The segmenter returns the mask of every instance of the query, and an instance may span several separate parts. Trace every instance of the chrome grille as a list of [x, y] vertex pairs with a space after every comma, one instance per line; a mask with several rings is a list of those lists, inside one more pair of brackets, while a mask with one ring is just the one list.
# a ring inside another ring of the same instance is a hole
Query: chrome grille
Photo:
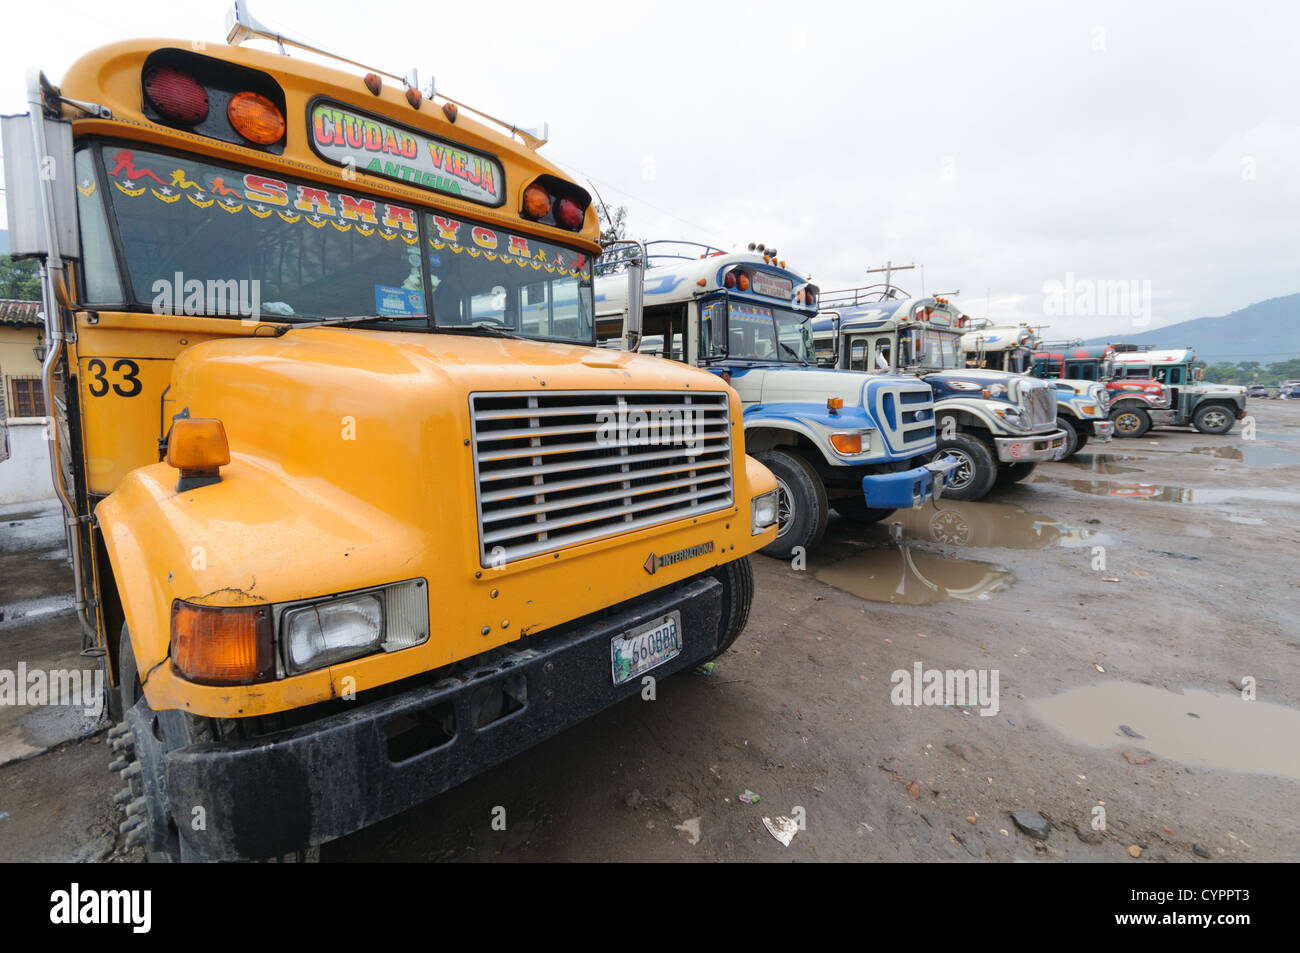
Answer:
[[932, 390], [927, 383], [919, 381], [914, 383], [884, 384], [877, 386], [875, 400], [875, 417], [890, 450], [896, 454], [916, 453], [935, 437], [935, 432]]
[[490, 568], [591, 540], [730, 507], [733, 503], [730, 406], [727, 393], [544, 391], [471, 394], [470, 403], [481, 564]]
[[1054, 426], [1057, 418], [1057, 399], [1055, 386], [1047, 382], [1030, 379], [1022, 379], [1019, 383], [1021, 401], [1031, 430], [1038, 430], [1050, 425]]

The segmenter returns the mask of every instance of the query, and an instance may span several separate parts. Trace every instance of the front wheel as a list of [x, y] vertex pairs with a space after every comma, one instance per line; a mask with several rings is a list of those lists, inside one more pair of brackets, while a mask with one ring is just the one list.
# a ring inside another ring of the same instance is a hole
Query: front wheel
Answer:
[[1227, 434], [1232, 428], [1235, 418], [1231, 411], [1221, 405], [1210, 405], [1202, 407], [1195, 412], [1193, 419], [1193, 425], [1196, 430], [1205, 434]]
[[961, 501], [971, 501], [981, 499], [991, 490], [997, 475], [997, 464], [990, 447], [973, 434], [959, 432], [949, 437], [939, 439], [936, 459], [947, 456], [956, 460], [956, 466], [949, 474], [942, 494], [943, 498]]
[[868, 506], [862, 497], [849, 497], [834, 500], [832, 505], [836, 512], [845, 520], [862, 525], [872, 525], [895, 513], [896, 509]]
[[824, 486], [809, 463], [795, 455], [779, 449], [757, 453], [756, 458], [771, 470], [778, 483], [778, 534], [776, 539], [761, 550], [763, 554], [776, 558], [789, 559], [796, 548], [811, 549], [821, 540], [826, 528], [828, 517], [828, 504]]
[[709, 574], [721, 582], [723, 587], [722, 605], [718, 631], [718, 648], [712, 659], [721, 655], [734, 643], [746, 626], [754, 593], [754, 582], [752, 566], [747, 556], [719, 567]]
[[1115, 437], [1134, 438], [1143, 436], [1151, 427], [1151, 420], [1148, 414], [1143, 409], [1136, 407], [1125, 407], [1112, 410], [1110, 417], [1115, 426], [1114, 431]]
[[1005, 464], [999, 467], [996, 481], [996, 485], [1003, 486], [1022, 481], [1033, 473], [1037, 465], [1036, 461]]
[[[1068, 419], [1061, 428], [1064, 432], [1066, 436], [1065, 453], [1059, 458], [1063, 460], [1069, 459], [1077, 453], [1081, 446], [1078, 432]], [[1018, 464], [1013, 464], [1013, 466], [1018, 466]]]

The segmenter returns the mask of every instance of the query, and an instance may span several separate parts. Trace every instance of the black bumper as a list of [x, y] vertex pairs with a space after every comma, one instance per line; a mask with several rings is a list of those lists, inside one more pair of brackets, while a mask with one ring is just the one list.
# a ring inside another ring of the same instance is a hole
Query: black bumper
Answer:
[[[674, 610], [681, 613], [682, 652], [651, 671], [657, 679], [696, 666], [716, 653], [723, 585], [708, 576], [668, 587], [610, 610], [582, 624], [526, 638], [515, 654], [431, 685], [423, 685], [311, 723], [246, 742], [201, 744], [172, 751], [166, 757], [168, 801], [186, 841], [213, 860], [271, 857], [329, 841], [413, 807], [602, 710], [641, 692], [640, 677], [617, 686], [612, 685], [610, 638]], [[495, 714], [503, 692], [513, 710], [484, 725], [485, 711]], [[188, 830], [196, 805], [204, 808], [204, 830]]]

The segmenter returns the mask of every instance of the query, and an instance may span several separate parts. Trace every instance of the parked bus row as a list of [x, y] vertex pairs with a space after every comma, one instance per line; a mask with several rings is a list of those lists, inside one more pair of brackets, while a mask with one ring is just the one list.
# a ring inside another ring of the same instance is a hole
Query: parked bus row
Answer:
[[591, 194], [539, 151], [545, 140], [390, 72], [334, 58], [330, 66], [284, 54], [285, 45], [331, 55], [264, 28], [237, 2], [226, 47], [148, 40], [123, 41], [82, 55], [58, 82], [31, 74], [27, 114], [3, 119], [10, 254], [40, 260], [46, 345], [41, 386], [52, 413], [50, 475], [66, 519], [81, 651], [104, 667], [122, 834], [158, 861], [290, 857], [404, 810], [641, 691], [647, 680], [693, 669], [723, 653], [744, 630], [754, 593], [750, 553], [788, 557], [818, 544], [831, 511], [865, 524], [945, 495], [972, 500], [1091, 440], [1188, 420], [1208, 430], [1226, 429], [1243, 405], [1206, 396], [1188, 353], [1108, 352], [1077, 376], [1080, 358], [1008, 349], [948, 300], [869, 288], [828, 295], [770, 253], [651, 242], [602, 249]]

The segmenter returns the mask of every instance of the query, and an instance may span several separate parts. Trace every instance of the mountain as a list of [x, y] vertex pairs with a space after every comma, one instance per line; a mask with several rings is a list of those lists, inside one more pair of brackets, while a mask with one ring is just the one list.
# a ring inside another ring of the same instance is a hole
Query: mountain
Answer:
[[1089, 339], [1086, 344], [1121, 343], [1147, 344], [1156, 347], [1192, 346], [1198, 358], [1208, 363], [1257, 361], [1264, 365], [1300, 357], [1300, 293], [1254, 303], [1224, 316], [1198, 318], [1139, 333]]

